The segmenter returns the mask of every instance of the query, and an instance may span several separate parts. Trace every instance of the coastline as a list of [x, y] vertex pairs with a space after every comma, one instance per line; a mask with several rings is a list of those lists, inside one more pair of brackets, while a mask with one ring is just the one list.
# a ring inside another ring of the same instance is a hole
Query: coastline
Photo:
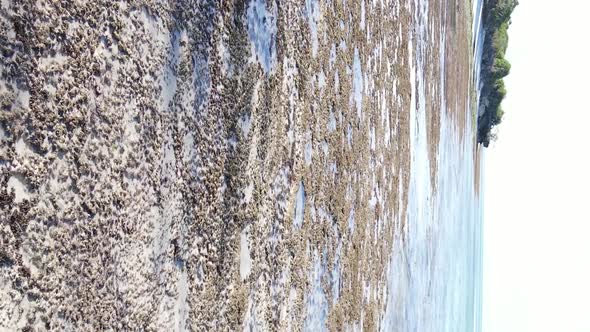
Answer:
[[[245, 3], [204, 1], [196, 7], [186, 0], [176, 4], [145, 1], [138, 5], [88, 3], [71, 10], [52, 4], [43, 9], [16, 2], [1, 3], [6, 16], [18, 24], [1, 21], [6, 37], [6, 64], [1, 67], [3, 109], [0, 118], [0, 176], [5, 185], [0, 187], [0, 328], [196, 330], [201, 329], [302, 330], [385, 329], [396, 326], [402, 330], [423, 317], [436, 326], [446, 282], [456, 288], [459, 281], [443, 268], [455, 254], [459, 258], [471, 238], [458, 236], [458, 228], [474, 216], [472, 192], [466, 184], [479, 160], [471, 147], [470, 99], [471, 72], [470, 7], [465, 1], [295, 1], [277, 2], [256, 0]], [[465, 247], [450, 247], [457, 241]], [[412, 311], [416, 316], [399, 316]]]

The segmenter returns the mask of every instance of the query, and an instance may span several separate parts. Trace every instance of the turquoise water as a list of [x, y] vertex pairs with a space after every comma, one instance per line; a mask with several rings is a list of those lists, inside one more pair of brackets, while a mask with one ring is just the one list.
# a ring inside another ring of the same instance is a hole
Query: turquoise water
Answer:
[[[475, 186], [474, 133], [476, 129], [469, 120], [464, 132], [458, 132], [451, 119], [447, 118], [445, 110], [441, 112], [441, 131], [437, 164], [436, 191], [432, 191], [426, 132], [426, 105], [425, 78], [427, 40], [426, 35], [428, 2], [416, 0], [415, 4], [418, 10], [414, 19], [416, 31], [410, 42], [412, 97], [412, 106], [410, 120], [411, 150], [411, 167], [406, 220], [397, 220], [401, 230], [396, 236], [392, 261], [389, 267], [389, 296], [382, 326], [382, 331], [481, 331], [482, 285], [482, 230], [483, 216], [482, 195], [477, 194]], [[474, 78], [477, 83], [481, 44], [481, 1], [474, 3]], [[442, 97], [441, 109], [447, 109], [446, 101]], [[440, 95], [444, 96], [444, 82], [440, 81], [443, 89]]]

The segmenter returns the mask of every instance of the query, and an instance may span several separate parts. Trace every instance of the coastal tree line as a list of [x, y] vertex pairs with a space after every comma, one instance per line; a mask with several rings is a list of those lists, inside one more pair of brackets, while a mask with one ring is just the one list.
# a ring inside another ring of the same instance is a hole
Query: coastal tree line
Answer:
[[479, 107], [483, 112], [478, 118], [478, 142], [487, 147], [491, 141], [496, 137], [491, 131], [493, 127], [501, 123], [504, 112], [501, 106], [501, 103], [506, 94], [505, 84], [503, 78], [509, 74], [511, 67], [510, 63], [505, 59], [505, 55], [508, 43], [508, 28], [511, 22], [511, 15], [514, 9], [518, 4], [518, 0], [485, 0], [483, 10], [483, 21], [485, 32], [485, 39], [483, 48], [481, 70], [480, 74], [482, 87], [481, 91]]

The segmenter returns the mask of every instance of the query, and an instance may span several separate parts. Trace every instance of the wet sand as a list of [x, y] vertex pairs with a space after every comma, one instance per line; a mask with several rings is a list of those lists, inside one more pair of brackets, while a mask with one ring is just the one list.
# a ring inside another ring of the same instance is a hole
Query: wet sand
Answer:
[[147, 330], [303, 330], [359, 328], [376, 331], [382, 327], [389, 295], [388, 278], [396, 235], [406, 227], [411, 158], [410, 118], [415, 87], [411, 83], [416, 58], [417, 14], [424, 10], [427, 20], [423, 49], [426, 116], [426, 129], [432, 191], [436, 191], [442, 111], [449, 116], [457, 133], [467, 132], [471, 52], [469, 4], [456, 0], [429, 1], [427, 13], [416, 1], [253, 1], [245, 2], [179, 1], [97, 2], [60, 5], [49, 1], [33, 6], [15, 1], [2, 2], [3, 62], [1, 66], [0, 171], [0, 327], [58, 330], [142, 329]]

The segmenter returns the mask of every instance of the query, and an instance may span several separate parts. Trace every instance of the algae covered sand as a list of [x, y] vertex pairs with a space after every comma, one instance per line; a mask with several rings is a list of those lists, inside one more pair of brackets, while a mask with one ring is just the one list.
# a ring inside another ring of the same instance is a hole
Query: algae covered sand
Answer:
[[[407, 214], [412, 177], [420, 176], [425, 192], [436, 193], [442, 118], [448, 118], [450, 131], [462, 137], [468, 119], [470, 42], [470, 7], [462, 1], [333, 0], [275, 1], [26, 1], [6, 0], [1, 2], [0, 128], [0, 328], [46, 330], [303, 330], [384, 329], [393, 323], [386, 317], [397, 294], [390, 282], [408, 230], [416, 220]], [[416, 164], [427, 165], [421, 175], [411, 174]]]

